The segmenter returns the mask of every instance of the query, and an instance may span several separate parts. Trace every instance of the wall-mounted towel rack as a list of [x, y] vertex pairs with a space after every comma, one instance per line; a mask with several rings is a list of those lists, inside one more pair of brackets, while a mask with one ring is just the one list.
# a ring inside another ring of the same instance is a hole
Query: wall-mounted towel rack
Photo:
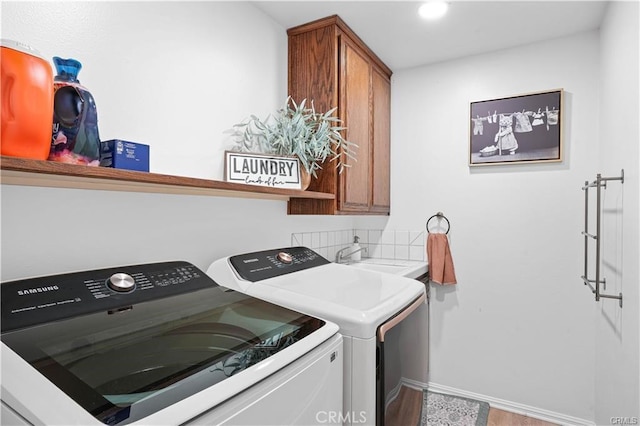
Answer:
[[447, 235], [450, 229], [450, 222], [442, 212], [437, 212], [437, 213], [433, 215], [427, 220], [426, 225], [426, 229], [429, 234], [430, 232], [429, 227], [429, 223], [432, 219], [436, 218], [439, 219], [443, 219], [446, 221], [447, 225], [447, 229], [445, 233]]
[[[624, 171], [622, 168], [620, 177], [602, 177], [600, 173], [596, 175], [596, 180], [592, 182], [585, 181], [585, 186], [581, 188], [585, 193], [585, 207], [584, 230], [581, 235], [584, 235], [584, 273], [581, 277], [585, 285], [589, 286], [591, 290], [595, 295], [595, 300], [598, 301], [602, 298], [618, 299], [621, 309], [623, 304], [623, 298], [622, 293], [615, 295], [601, 293], [600, 288], [600, 284], [604, 285], [606, 290], [606, 279], [600, 277], [601, 224], [601, 189], [606, 187], [608, 181], [619, 181], [624, 184]], [[589, 188], [596, 187], [596, 229], [595, 234], [589, 233], [588, 223], [589, 199]], [[588, 279], [588, 253], [589, 239], [595, 240], [595, 279]]]

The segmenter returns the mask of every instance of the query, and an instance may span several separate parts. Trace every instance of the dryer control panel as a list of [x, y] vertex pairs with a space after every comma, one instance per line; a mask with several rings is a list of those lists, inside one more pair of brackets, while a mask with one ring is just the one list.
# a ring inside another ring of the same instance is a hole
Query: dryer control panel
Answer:
[[243, 254], [230, 257], [229, 262], [239, 277], [247, 281], [255, 282], [331, 263], [314, 251], [306, 247], [290, 247], [288, 248], [283, 248]]

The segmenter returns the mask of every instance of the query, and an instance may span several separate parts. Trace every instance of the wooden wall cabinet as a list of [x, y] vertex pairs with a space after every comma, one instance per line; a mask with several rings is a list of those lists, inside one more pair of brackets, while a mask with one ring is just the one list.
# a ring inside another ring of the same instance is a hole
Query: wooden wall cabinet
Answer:
[[336, 199], [328, 200], [290, 198], [288, 206], [289, 214], [369, 214], [388, 215], [390, 210], [390, 86], [391, 71], [337, 15], [288, 29], [288, 91], [296, 102], [306, 99], [313, 102], [316, 110], [325, 111], [338, 106], [337, 114], [347, 129], [343, 136], [348, 140], [357, 144], [357, 161], [349, 161], [350, 166], [340, 175], [333, 162], [326, 162], [317, 179], [313, 179], [309, 190], [334, 194]]

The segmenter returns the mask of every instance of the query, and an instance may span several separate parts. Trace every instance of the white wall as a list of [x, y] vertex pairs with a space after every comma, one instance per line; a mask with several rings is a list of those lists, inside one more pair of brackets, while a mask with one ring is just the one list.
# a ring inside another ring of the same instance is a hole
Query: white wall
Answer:
[[[582, 271], [583, 181], [594, 175], [599, 143], [599, 33], [591, 32], [568, 37], [420, 68], [398, 71], [393, 75], [392, 116], [392, 214], [387, 227], [418, 228], [435, 212], [442, 211], [451, 222], [451, 243], [458, 281], [457, 287], [432, 287], [431, 322], [430, 382], [588, 421], [594, 419], [594, 311], [597, 305], [579, 278]], [[468, 167], [469, 102], [557, 88], [565, 89], [564, 143], [566, 157], [562, 163], [476, 167]]]
[[[230, 146], [223, 132], [252, 113], [264, 116], [281, 106], [286, 99], [287, 51], [286, 31], [253, 6], [245, 2], [2, 2], [2, 37], [22, 41], [36, 47], [47, 59], [56, 56], [76, 58], [84, 64], [78, 79], [92, 92], [97, 104], [101, 139], [119, 138], [149, 144], [151, 148], [151, 172], [216, 179], [222, 179], [223, 151]], [[2, 190], [2, 280], [74, 270], [171, 259], [185, 259], [205, 269], [214, 259], [234, 253], [290, 245], [290, 232], [315, 230], [352, 229], [353, 217], [287, 217], [286, 202], [153, 194], [141, 194], [3, 186]]]
[[638, 286], [640, 279], [638, 266], [640, 262], [639, 236], [640, 212], [639, 163], [640, 71], [638, 59], [640, 33], [639, 20], [640, 9], [638, 2], [614, 2], [609, 5], [606, 17], [601, 28], [601, 74], [600, 145], [597, 171], [604, 176], [617, 176], [623, 168], [625, 175], [624, 183], [610, 182], [605, 192], [603, 214], [603, 243], [602, 272], [607, 281], [606, 293], [611, 294], [623, 293], [623, 309], [615, 303], [605, 301], [598, 304], [596, 315], [596, 359], [595, 378], [596, 424], [609, 424], [612, 417], [640, 417], [639, 360], [640, 311]]
[[2, 37], [20, 40], [38, 49], [47, 60], [55, 56], [79, 59], [83, 66], [78, 78], [93, 94], [97, 105], [101, 140], [119, 138], [151, 145], [151, 172], [218, 179], [223, 177], [223, 150], [230, 142], [223, 132], [252, 113], [264, 117], [286, 100], [286, 32], [254, 7], [245, 2], [2, 2]]

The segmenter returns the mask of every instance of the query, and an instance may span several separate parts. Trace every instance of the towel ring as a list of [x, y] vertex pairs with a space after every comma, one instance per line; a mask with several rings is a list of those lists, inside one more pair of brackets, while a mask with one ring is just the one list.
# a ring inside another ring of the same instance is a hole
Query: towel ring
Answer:
[[432, 233], [429, 230], [429, 223], [432, 219], [436, 218], [445, 220], [447, 224], [447, 229], [445, 233], [447, 235], [450, 229], [450, 222], [442, 212], [439, 212], [434, 215], [431, 216], [427, 221], [426, 225], [426, 229], [428, 233]]

